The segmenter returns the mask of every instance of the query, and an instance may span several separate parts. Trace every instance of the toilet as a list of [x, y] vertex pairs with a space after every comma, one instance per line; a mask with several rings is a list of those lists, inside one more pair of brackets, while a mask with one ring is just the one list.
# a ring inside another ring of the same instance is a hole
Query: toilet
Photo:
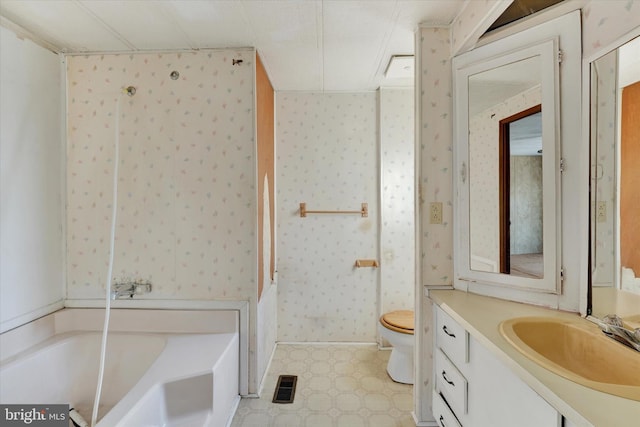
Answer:
[[387, 313], [380, 317], [379, 326], [379, 334], [393, 346], [387, 367], [387, 371], [390, 377], [396, 382], [408, 384], [413, 384], [414, 370], [414, 311], [410, 310], [400, 310]]

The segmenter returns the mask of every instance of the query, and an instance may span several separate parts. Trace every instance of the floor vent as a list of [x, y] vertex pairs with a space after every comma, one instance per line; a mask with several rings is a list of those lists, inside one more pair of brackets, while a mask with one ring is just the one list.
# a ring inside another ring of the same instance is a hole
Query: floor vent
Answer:
[[275, 403], [293, 403], [295, 392], [297, 380], [297, 376], [291, 375], [280, 375], [277, 382], [272, 402]]

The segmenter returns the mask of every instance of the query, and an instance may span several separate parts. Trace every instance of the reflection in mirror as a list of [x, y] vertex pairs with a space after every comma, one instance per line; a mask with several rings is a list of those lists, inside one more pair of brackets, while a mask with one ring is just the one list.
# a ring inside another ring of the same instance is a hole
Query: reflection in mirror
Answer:
[[[640, 295], [640, 107], [640, 38], [636, 38], [623, 46], [599, 58], [591, 64], [591, 198], [591, 284], [593, 291], [593, 311], [596, 316], [601, 315], [599, 307], [606, 305], [604, 300], [613, 295], [619, 299], [631, 292]], [[626, 291], [623, 293], [614, 293], [615, 289]]]
[[540, 278], [544, 277], [542, 210], [542, 125], [541, 60], [539, 56], [534, 56], [475, 74], [468, 77], [469, 97], [469, 178], [470, 244], [469, 263], [471, 270], [507, 274], [523, 277]]
[[500, 121], [500, 246], [501, 250], [500, 267], [501, 273], [523, 277], [544, 278], [543, 259], [542, 150], [542, 122], [541, 105], [537, 105]]

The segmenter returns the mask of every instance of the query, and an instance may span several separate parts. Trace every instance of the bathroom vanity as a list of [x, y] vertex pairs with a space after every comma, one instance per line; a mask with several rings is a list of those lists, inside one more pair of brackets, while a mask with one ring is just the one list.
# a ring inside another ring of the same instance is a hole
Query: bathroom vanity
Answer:
[[[434, 316], [434, 382], [433, 405], [434, 417], [440, 426], [533, 426], [537, 427], [586, 426], [632, 426], [640, 417], [640, 401], [619, 397], [583, 386], [554, 373], [523, 355], [501, 335], [499, 328], [500, 322], [519, 317], [532, 316], [591, 323], [579, 315], [452, 290], [431, 290], [429, 295], [435, 305]], [[621, 345], [612, 341], [610, 345]]]
[[[639, 316], [638, 303], [625, 298], [628, 308], [606, 302], [620, 299], [625, 285], [620, 278], [620, 236], [631, 232], [616, 225], [621, 217], [620, 187], [615, 185], [620, 151], [615, 135], [618, 100], [604, 97], [617, 92], [616, 57], [592, 65], [601, 55], [640, 34], [640, 27], [630, 25], [608, 48], [582, 40], [594, 28], [593, 15], [600, 2], [580, 11], [574, 10], [485, 43], [453, 58], [454, 130], [453, 140], [454, 276], [452, 290], [425, 288], [433, 308], [433, 337], [428, 344], [433, 357], [430, 386], [433, 418], [439, 426], [630, 427], [640, 424], [640, 354], [604, 336], [596, 324], [583, 316], [593, 313], [596, 317], [613, 313], [632, 317]], [[526, 118], [526, 131], [510, 127]], [[527, 193], [527, 200], [518, 204]]]

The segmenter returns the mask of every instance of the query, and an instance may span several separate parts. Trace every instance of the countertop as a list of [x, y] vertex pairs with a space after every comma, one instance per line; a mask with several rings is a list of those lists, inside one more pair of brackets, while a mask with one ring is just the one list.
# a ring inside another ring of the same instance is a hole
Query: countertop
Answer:
[[593, 316], [600, 318], [609, 314], [616, 314], [624, 318], [631, 316], [636, 317], [640, 314], [640, 295], [625, 291], [616, 289], [612, 287], [595, 287], [592, 289], [593, 299]]
[[[631, 427], [640, 425], [640, 402], [619, 397], [588, 388], [557, 375], [530, 360], [509, 344], [499, 332], [499, 324], [504, 320], [517, 317], [530, 316], [542, 316], [571, 319], [581, 319], [578, 313], [569, 313], [521, 303], [512, 302], [455, 290], [429, 290], [429, 296], [434, 302], [457, 321], [477, 340], [501, 360], [528, 385], [564, 416], [578, 426], [607, 427]], [[582, 319], [585, 323], [590, 321]]]

